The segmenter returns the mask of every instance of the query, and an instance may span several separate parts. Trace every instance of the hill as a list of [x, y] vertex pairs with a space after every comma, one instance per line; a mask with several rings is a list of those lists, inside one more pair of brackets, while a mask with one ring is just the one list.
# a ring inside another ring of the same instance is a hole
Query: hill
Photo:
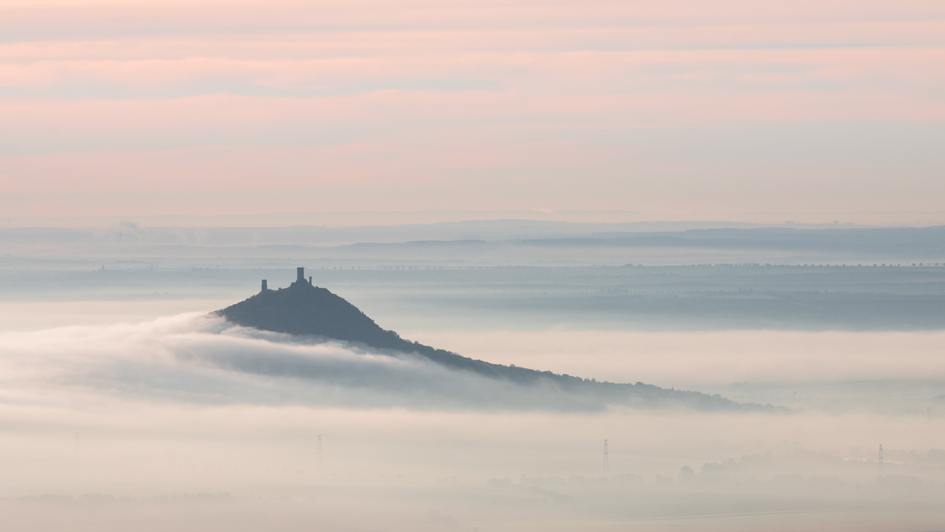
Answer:
[[359, 344], [375, 348], [422, 356], [456, 370], [470, 371], [489, 378], [500, 379], [527, 386], [550, 384], [569, 394], [591, 395], [608, 403], [641, 406], [683, 406], [706, 410], [766, 410], [774, 408], [736, 403], [717, 395], [708, 395], [697, 392], [669, 390], [644, 383], [627, 384], [611, 383], [519, 367], [496, 364], [470, 358], [401, 338], [396, 332], [383, 329], [351, 303], [324, 288], [317, 287], [304, 277], [304, 268], [298, 268], [298, 279], [288, 287], [270, 291], [263, 280], [263, 289], [254, 296], [214, 313], [235, 324], [286, 334], [313, 336]]

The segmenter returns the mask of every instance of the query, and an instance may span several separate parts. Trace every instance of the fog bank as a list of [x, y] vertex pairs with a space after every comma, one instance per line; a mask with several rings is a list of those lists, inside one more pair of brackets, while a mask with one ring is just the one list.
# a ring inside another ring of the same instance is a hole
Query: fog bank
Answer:
[[[442, 531], [743, 529], [762, 530], [936, 530], [945, 524], [940, 502], [945, 484], [945, 394], [938, 355], [945, 339], [940, 332], [689, 331], [680, 333], [574, 329], [570, 328], [478, 330], [405, 329], [405, 337], [493, 362], [564, 372], [600, 380], [637, 381], [722, 394], [743, 401], [768, 401], [792, 407], [789, 413], [711, 413], [672, 409], [648, 410], [583, 403], [542, 389], [521, 389], [442, 368], [418, 358], [370, 352], [338, 343], [321, 343], [231, 326], [200, 311], [116, 324], [113, 316], [148, 312], [136, 303], [88, 303], [86, 313], [104, 312], [100, 324], [0, 333], [0, 510], [10, 527], [33, 530], [326, 530]], [[878, 463], [878, 445], [885, 446], [883, 470]], [[62, 313], [83, 311], [66, 303]]]

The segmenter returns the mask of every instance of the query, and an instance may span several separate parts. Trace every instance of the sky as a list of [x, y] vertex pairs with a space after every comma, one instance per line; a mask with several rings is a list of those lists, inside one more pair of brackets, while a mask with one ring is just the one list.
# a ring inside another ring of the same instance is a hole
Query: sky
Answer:
[[676, 0], [644, 1], [321, 1], [317, 2], [25, 1], [0, 0], [0, 214], [5, 217], [68, 216], [238, 215], [287, 212], [473, 210], [614, 210], [719, 216], [748, 212], [938, 211], [945, 188], [945, 155], [945, 3], [929, 0], [752, 2]]

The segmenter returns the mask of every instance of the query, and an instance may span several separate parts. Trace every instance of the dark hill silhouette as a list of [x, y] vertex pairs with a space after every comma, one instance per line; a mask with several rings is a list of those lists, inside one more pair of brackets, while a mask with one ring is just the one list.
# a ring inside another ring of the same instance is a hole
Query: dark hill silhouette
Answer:
[[605, 382], [525, 368], [495, 364], [470, 358], [401, 338], [396, 332], [383, 329], [356, 307], [328, 290], [312, 285], [311, 281], [304, 278], [304, 269], [298, 268], [298, 279], [287, 288], [268, 290], [263, 280], [263, 288], [257, 295], [214, 313], [235, 324], [275, 332], [323, 337], [388, 350], [419, 355], [454, 369], [470, 371], [490, 378], [507, 380], [522, 385], [552, 384], [569, 394], [589, 395], [608, 403], [644, 406], [683, 406], [705, 410], [772, 410], [774, 407], [736, 403], [717, 395], [709, 395], [697, 392], [669, 390], [644, 383], [624, 384]]

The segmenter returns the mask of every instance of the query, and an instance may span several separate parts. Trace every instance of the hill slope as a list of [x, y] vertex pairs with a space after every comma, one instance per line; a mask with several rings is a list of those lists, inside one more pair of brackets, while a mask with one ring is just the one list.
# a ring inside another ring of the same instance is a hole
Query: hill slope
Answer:
[[286, 288], [275, 290], [265, 290], [241, 302], [215, 312], [235, 324], [269, 331], [299, 335], [309, 335], [367, 345], [371, 347], [419, 355], [454, 369], [469, 371], [491, 378], [507, 380], [522, 385], [552, 384], [567, 394], [591, 395], [608, 403], [648, 406], [671, 406], [676, 405], [707, 410], [767, 410], [773, 407], [739, 404], [717, 395], [712, 396], [696, 392], [670, 390], [642, 383], [626, 384], [603, 382], [549, 372], [489, 363], [403, 339], [393, 331], [383, 329], [353, 305], [326, 289], [314, 286], [303, 279], [300, 271], [299, 279]]

